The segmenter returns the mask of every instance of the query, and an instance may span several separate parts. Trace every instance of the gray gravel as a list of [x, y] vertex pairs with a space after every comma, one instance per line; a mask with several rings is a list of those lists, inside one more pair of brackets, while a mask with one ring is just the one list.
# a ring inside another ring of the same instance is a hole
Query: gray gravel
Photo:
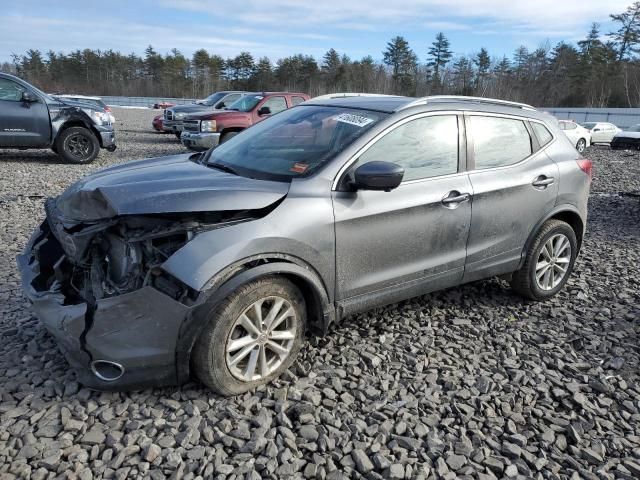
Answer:
[[349, 318], [324, 338], [311, 339], [295, 366], [276, 383], [235, 399], [220, 399], [195, 383], [178, 388], [124, 393], [98, 393], [80, 387], [54, 342], [32, 316], [21, 293], [14, 258], [43, 214], [43, 197], [58, 194], [74, 180], [105, 165], [184, 151], [172, 136], [150, 132], [152, 111], [116, 109], [119, 148], [113, 155], [103, 151], [95, 164], [83, 167], [64, 165], [48, 152], [0, 152], [0, 453], [0, 480], [15, 478], [247, 478], [515, 478], [640, 478], [640, 289], [637, 277], [640, 260], [640, 199], [619, 194], [640, 189], [640, 155], [594, 147], [586, 154], [595, 161], [595, 178], [590, 205], [590, 224], [583, 251], [568, 287], [554, 300], [543, 303], [525, 303], [495, 279], [454, 288]]

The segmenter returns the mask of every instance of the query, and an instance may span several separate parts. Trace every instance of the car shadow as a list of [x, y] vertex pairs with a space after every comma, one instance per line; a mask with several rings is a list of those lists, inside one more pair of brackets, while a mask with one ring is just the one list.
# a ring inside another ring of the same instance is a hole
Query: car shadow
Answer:
[[11, 163], [21, 163], [26, 162], [48, 164], [69, 164], [62, 157], [51, 151], [39, 150], [29, 150], [25, 151], [17, 150], [8, 150], [0, 152], [0, 162]]

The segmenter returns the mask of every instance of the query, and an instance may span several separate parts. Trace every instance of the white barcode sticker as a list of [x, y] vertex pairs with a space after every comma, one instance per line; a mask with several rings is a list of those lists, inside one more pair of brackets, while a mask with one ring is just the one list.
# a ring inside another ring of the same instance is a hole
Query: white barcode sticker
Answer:
[[360, 127], [363, 127], [373, 122], [374, 120], [370, 118], [359, 115], [344, 113], [335, 117], [335, 120], [341, 122], [346, 123]]

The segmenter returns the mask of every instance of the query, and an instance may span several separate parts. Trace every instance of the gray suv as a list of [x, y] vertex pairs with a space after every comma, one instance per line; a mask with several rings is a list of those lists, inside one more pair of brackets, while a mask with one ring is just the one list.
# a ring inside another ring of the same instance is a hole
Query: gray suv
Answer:
[[143, 160], [108, 168], [79, 181], [58, 197], [46, 201], [46, 220], [36, 229], [19, 261], [25, 291], [39, 317], [58, 341], [82, 383], [99, 390], [182, 383], [193, 375], [222, 395], [237, 394], [274, 379], [293, 363], [307, 331], [326, 332], [330, 324], [354, 313], [436, 290], [498, 275], [509, 278], [513, 289], [526, 298], [543, 301], [561, 290], [571, 274], [585, 229], [592, 162], [582, 158], [551, 117], [524, 104], [465, 97], [359, 97], [312, 100], [268, 118], [207, 153]]

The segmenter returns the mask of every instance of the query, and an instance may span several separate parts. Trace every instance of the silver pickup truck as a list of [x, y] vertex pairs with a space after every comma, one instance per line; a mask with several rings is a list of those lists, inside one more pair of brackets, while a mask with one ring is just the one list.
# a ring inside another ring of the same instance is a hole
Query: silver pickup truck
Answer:
[[202, 114], [222, 110], [249, 92], [237, 91], [220, 91], [212, 94], [204, 99], [188, 105], [179, 105], [165, 109], [163, 120], [163, 131], [174, 133], [179, 139], [183, 128], [183, 120], [187, 115]]

